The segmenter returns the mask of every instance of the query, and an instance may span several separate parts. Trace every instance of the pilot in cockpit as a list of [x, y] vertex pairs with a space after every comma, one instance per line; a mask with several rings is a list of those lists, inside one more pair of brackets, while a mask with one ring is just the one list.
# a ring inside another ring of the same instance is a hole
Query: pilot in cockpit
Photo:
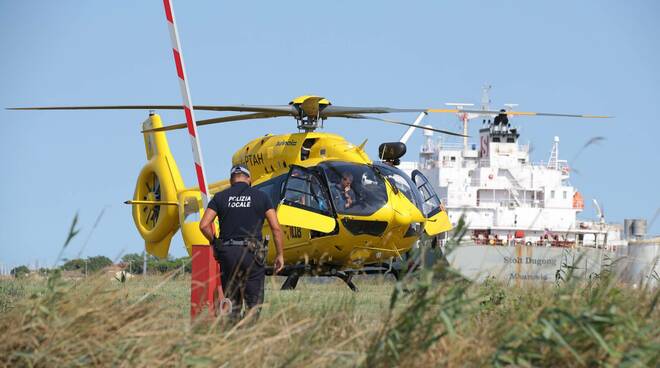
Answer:
[[337, 193], [335, 195], [338, 200], [338, 204], [340, 208], [350, 208], [355, 204], [356, 200], [356, 196], [355, 192], [352, 187], [353, 179], [353, 175], [349, 172], [345, 172], [342, 174], [342, 178], [340, 182], [335, 184], [335, 189]]

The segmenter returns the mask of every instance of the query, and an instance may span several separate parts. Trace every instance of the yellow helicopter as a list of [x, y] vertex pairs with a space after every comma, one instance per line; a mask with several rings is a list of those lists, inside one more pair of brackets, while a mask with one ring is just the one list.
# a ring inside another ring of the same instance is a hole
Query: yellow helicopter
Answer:
[[[336, 134], [317, 132], [327, 118], [371, 119], [463, 137], [467, 135], [365, 115], [372, 114], [415, 112], [465, 113], [472, 110], [452, 109], [401, 109], [382, 107], [354, 107], [334, 106], [325, 98], [318, 96], [299, 96], [286, 105], [193, 106], [195, 110], [245, 112], [245, 114], [200, 120], [198, 126], [244, 120], [290, 116], [297, 121], [298, 133], [262, 136], [246, 144], [232, 156], [232, 165], [244, 163], [252, 173], [252, 185], [269, 195], [276, 208], [285, 236], [284, 250], [285, 268], [281, 274], [288, 276], [282, 288], [295, 289], [300, 276], [307, 273], [339, 277], [353, 290], [357, 290], [351, 279], [355, 273], [369, 268], [379, 270], [391, 268], [391, 261], [407, 252], [423, 234], [432, 237], [453, 229], [447, 215], [431, 184], [421, 172], [415, 170], [410, 177], [395, 166], [406, 151], [405, 144], [398, 142], [380, 144], [378, 161], [372, 161], [364, 150], [366, 140], [357, 147]], [[158, 257], [167, 257], [172, 237], [180, 228], [189, 255], [193, 245], [208, 244], [198, 227], [204, 210], [199, 188], [186, 188], [165, 136], [166, 131], [186, 128], [186, 123], [164, 126], [159, 115], [152, 111], [142, 125], [147, 161], [138, 177], [133, 198], [125, 203], [133, 205], [132, 212], [136, 228], [144, 240], [147, 252]], [[128, 105], [13, 108], [17, 110], [147, 109], [152, 110], [182, 109], [181, 105]], [[208, 185], [211, 195], [229, 187], [229, 180], [224, 180]], [[578, 116], [572, 115], [516, 112], [508, 111], [508, 115]], [[267, 263], [271, 265], [275, 254], [274, 247], [269, 247]], [[270, 239], [270, 228], [264, 225], [264, 239]], [[497, 115], [503, 112], [478, 110], [480, 114], [489, 113]]]

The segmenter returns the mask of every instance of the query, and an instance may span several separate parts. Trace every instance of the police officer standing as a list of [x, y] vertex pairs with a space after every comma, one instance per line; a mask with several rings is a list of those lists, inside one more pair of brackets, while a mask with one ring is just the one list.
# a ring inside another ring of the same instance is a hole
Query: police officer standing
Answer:
[[[214, 195], [207, 208], [200, 223], [200, 229], [214, 248], [214, 254], [221, 267], [221, 281], [225, 294], [232, 302], [232, 318], [238, 318], [244, 301], [249, 309], [257, 307], [264, 302], [264, 291], [265, 269], [264, 264], [267, 248], [262, 239], [262, 228], [264, 219], [267, 219], [275, 241], [276, 253], [274, 273], [281, 271], [284, 265], [283, 254], [283, 235], [272, 204], [268, 196], [259, 190], [252, 188], [249, 169], [242, 165], [234, 165], [230, 172], [231, 187]], [[220, 229], [219, 238], [215, 239], [213, 223], [217, 215]]]

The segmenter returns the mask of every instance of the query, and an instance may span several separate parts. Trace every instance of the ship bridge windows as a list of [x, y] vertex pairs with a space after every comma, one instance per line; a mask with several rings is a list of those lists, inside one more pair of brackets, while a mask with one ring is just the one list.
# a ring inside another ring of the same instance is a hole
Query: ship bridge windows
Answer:
[[509, 208], [514, 207], [537, 208], [543, 206], [543, 201], [538, 199], [539, 193], [531, 190], [517, 189], [518, 190], [498, 189], [479, 189], [476, 193], [476, 205], [482, 207], [505, 207]]
[[456, 156], [444, 155], [446, 156], [442, 156], [442, 167], [455, 167], [457, 161], [457, 157]]

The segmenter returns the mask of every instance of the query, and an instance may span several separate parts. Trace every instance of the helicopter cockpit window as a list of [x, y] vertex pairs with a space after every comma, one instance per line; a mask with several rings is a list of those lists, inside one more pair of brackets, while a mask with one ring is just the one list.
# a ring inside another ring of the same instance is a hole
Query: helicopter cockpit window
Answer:
[[392, 179], [392, 182], [401, 193], [422, 212], [423, 210], [423, 201], [419, 192], [416, 188], [415, 183], [411, 180], [409, 176], [399, 169], [385, 164], [380, 164], [378, 163], [373, 165], [376, 166], [385, 177]]
[[283, 200], [285, 204], [292, 205], [296, 207], [304, 208], [314, 210], [320, 213], [327, 214], [331, 213], [331, 206], [319, 179], [317, 175], [304, 168], [298, 167], [292, 167], [291, 171], [285, 185], [284, 192], [284, 196]]
[[342, 214], [365, 216], [371, 215], [387, 203], [387, 194], [385, 184], [381, 177], [369, 166], [343, 162], [327, 162], [322, 165], [325, 173], [333, 202], [337, 213]]
[[281, 194], [283, 190], [283, 186], [287, 175], [282, 175], [259, 184], [254, 186], [254, 188], [258, 189], [268, 195], [270, 199], [272, 204], [276, 207], [281, 200]]
[[431, 217], [440, 212], [441, 208], [441, 203], [438, 197], [427, 178], [418, 170], [414, 170], [411, 175], [413, 181], [417, 186], [419, 190], [422, 197], [423, 203], [423, 212], [427, 217]]

